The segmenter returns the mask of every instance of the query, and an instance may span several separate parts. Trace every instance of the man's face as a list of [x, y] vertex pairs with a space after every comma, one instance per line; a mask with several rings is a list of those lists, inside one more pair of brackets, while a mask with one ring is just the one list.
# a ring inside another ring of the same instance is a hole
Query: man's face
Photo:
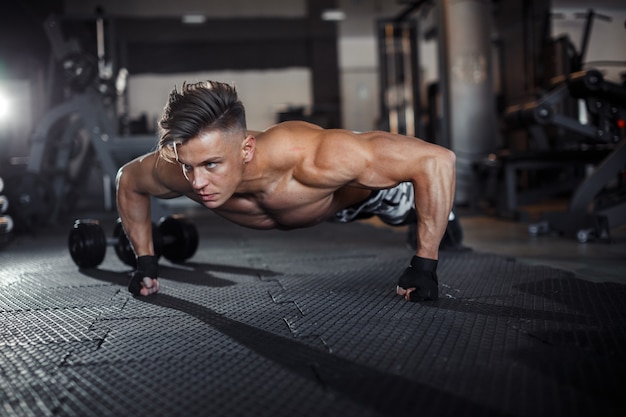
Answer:
[[229, 133], [217, 131], [205, 133], [191, 139], [184, 144], [177, 146], [178, 161], [181, 165], [183, 173], [192, 186], [194, 191], [200, 198], [203, 205], [208, 208], [217, 208], [226, 202], [235, 192], [242, 181], [245, 164], [249, 161], [249, 150], [246, 150], [246, 138], [236, 133]]

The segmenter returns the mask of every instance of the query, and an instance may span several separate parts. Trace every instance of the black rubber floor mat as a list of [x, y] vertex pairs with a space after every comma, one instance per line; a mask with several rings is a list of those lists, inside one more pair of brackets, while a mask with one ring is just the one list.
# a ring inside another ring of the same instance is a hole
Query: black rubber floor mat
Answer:
[[622, 382], [626, 376], [626, 286], [587, 282], [559, 269], [524, 264], [504, 257], [470, 252], [444, 252], [439, 263], [440, 300], [428, 303], [407, 303], [395, 294], [395, 281], [411, 259], [402, 234], [359, 224], [324, 226], [290, 233], [248, 231], [209, 217], [198, 224], [202, 243], [195, 257], [183, 266], [161, 262], [161, 294], [145, 298], [132, 298], [125, 288], [129, 270], [110, 251], [100, 268], [78, 271], [64, 246], [66, 236], [48, 236], [34, 248], [18, 243], [0, 254], [0, 414], [11, 416], [311, 416], [623, 416]]

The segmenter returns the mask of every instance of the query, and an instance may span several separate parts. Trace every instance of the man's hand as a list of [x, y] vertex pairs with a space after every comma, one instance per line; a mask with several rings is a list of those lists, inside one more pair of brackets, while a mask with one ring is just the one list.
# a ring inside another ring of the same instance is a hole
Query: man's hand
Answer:
[[396, 293], [404, 298], [408, 301], [433, 301], [438, 299], [438, 280], [436, 272], [437, 264], [437, 260], [423, 258], [414, 256], [409, 267], [407, 267], [399, 279]]
[[159, 283], [157, 278], [158, 274], [158, 260], [157, 256], [147, 255], [145, 256], [141, 256], [137, 258], [137, 269], [133, 274], [128, 289], [133, 295], [138, 296], [138, 295], [145, 296], [155, 293], [159, 291]]

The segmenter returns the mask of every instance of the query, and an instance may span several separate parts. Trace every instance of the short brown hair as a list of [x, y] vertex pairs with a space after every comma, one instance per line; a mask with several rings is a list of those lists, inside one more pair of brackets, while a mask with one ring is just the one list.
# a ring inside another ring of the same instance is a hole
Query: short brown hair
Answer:
[[174, 149], [174, 144], [182, 144], [206, 131], [217, 130], [227, 132], [233, 132], [242, 131], [244, 136], [246, 131], [245, 109], [237, 94], [235, 87], [224, 83], [213, 81], [208, 81], [190, 84], [184, 82], [179, 93], [175, 87], [171, 92], [160, 121], [160, 135], [158, 147], [159, 153], [167, 160], [175, 160]]

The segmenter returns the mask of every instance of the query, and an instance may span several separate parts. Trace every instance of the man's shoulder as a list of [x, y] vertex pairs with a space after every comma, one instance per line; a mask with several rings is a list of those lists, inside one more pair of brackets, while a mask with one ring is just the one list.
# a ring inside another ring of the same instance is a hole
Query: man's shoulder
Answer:
[[277, 155], [287, 152], [293, 156], [301, 151], [307, 153], [315, 152], [318, 145], [325, 135], [325, 131], [321, 127], [304, 122], [294, 121], [290, 121], [277, 124], [254, 136], [258, 139], [258, 144], [265, 149], [269, 149], [272, 154]]
[[157, 155], [152, 173], [153, 178], [157, 184], [171, 192], [181, 194], [191, 191], [190, 183], [183, 177], [182, 170], [179, 164], [175, 162], [166, 160]]
[[292, 137], [298, 137], [302, 135], [310, 134], [310, 135], [323, 133], [324, 129], [317, 125], [303, 121], [285, 121], [271, 126], [262, 132], [260, 132], [260, 135], [272, 137], [277, 136], [282, 136], [284, 135]]
[[[269, 128], [260, 134], [261, 138], [284, 145], [283, 141], [292, 144], [300, 142], [303, 145], [307, 144], [315, 147], [322, 145], [331, 147], [340, 146], [340, 142], [344, 142], [344, 145], [358, 138], [359, 134], [345, 129], [335, 128], [324, 128], [314, 124], [303, 121], [287, 121], [275, 125]], [[353, 146], [358, 144], [352, 143]]]

